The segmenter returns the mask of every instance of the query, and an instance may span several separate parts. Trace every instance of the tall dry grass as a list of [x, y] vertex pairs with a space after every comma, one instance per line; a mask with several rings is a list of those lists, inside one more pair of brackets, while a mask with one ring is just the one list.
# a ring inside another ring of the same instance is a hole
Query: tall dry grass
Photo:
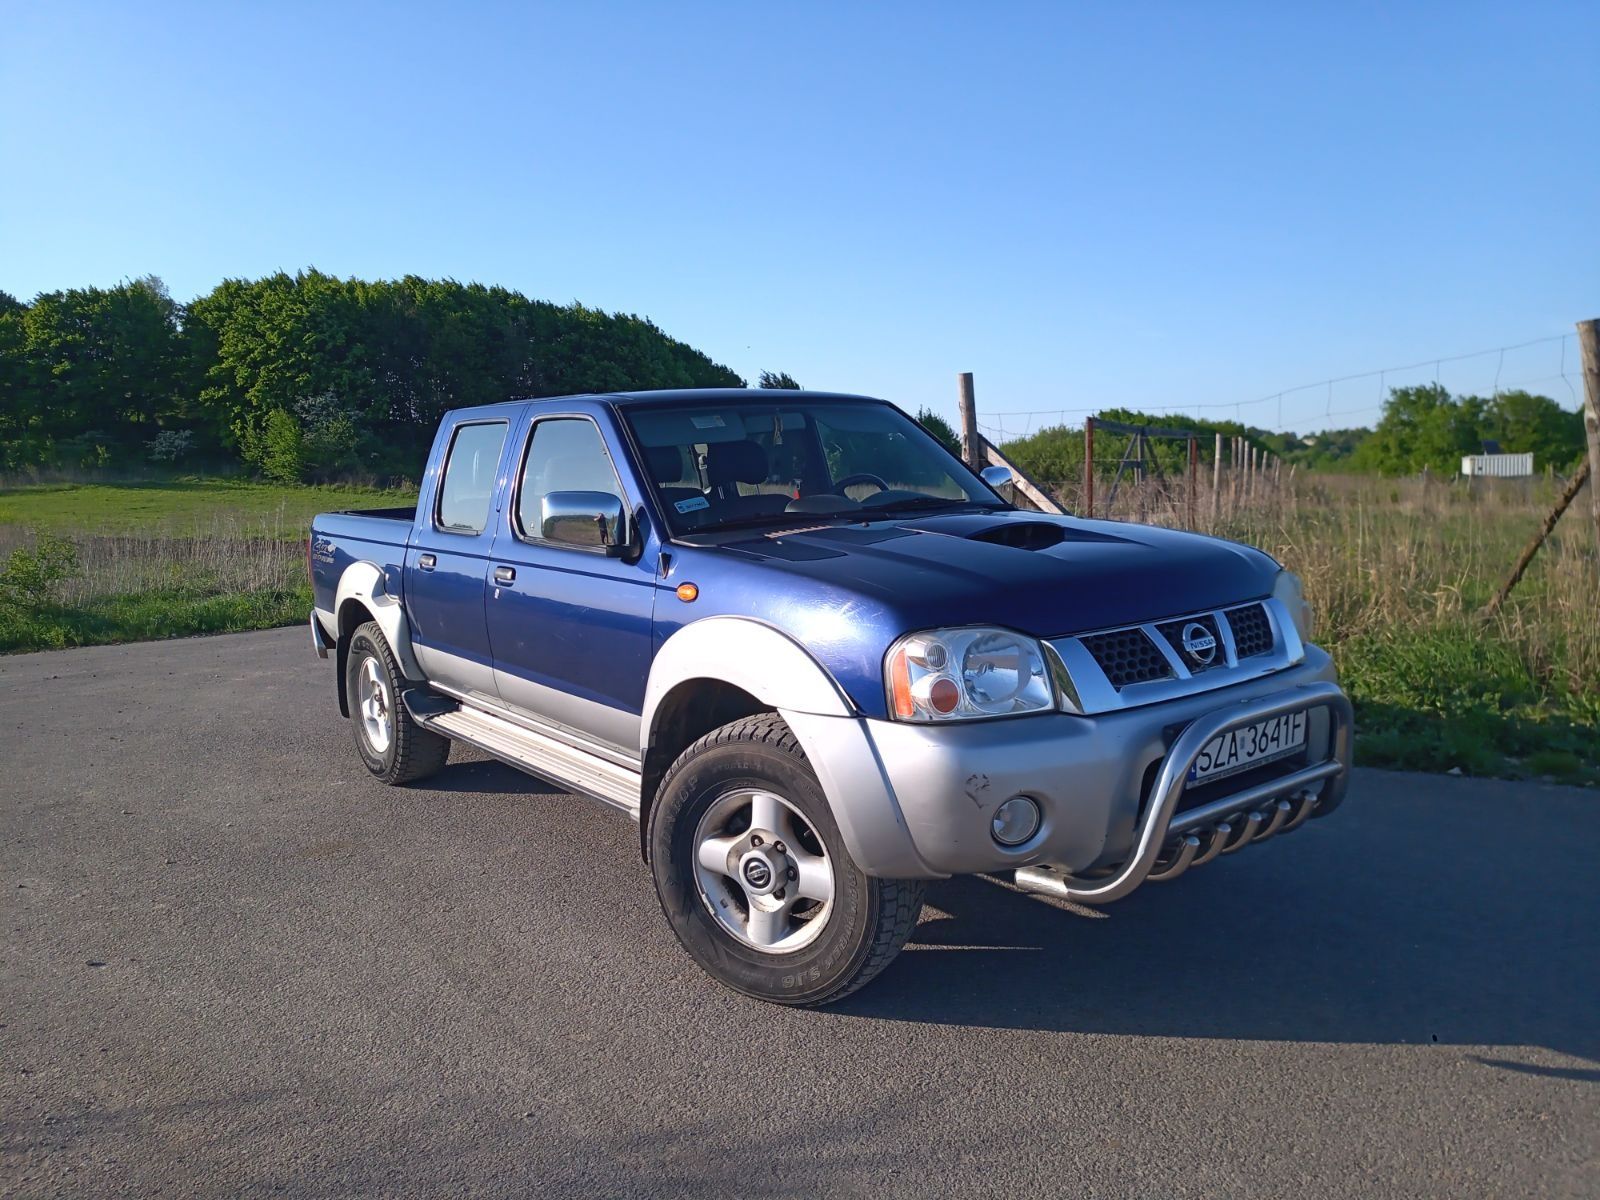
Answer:
[[[76, 569], [60, 586], [58, 598], [64, 606], [76, 606], [102, 597], [161, 592], [181, 592], [222, 595], [295, 590], [307, 584], [303, 542], [286, 539], [280, 518], [247, 519], [223, 511], [206, 520], [179, 526], [158, 526], [133, 534], [69, 534], [76, 551]], [[33, 545], [34, 531], [18, 526], [0, 526], [0, 562], [15, 548]]]
[[[1478, 640], [1486, 653], [1513, 654], [1532, 681], [1556, 691], [1600, 699], [1600, 561], [1583, 496], [1562, 519], [1505, 609], [1489, 620], [1479, 614], [1556, 498], [1559, 481], [1385, 479], [1286, 473], [1258, 480], [1253, 493], [1225, 479], [1214, 510], [1208, 477], [1194, 499], [1195, 528], [1263, 548], [1301, 576], [1318, 617], [1319, 639], [1336, 648], [1362, 640], [1449, 631]], [[1111, 516], [1180, 528], [1189, 527], [1189, 501], [1184, 481], [1153, 481], [1120, 487]], [[1058, 489], [1065, 500], [1082, 500], [1080, 484]], [[1096, 516], [1106, 516], [1107, 488], [1098, 487]]]

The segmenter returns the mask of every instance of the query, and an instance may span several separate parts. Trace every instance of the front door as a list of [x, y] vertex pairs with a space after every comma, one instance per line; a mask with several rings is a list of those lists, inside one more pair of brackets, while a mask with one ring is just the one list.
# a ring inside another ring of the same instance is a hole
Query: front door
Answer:
[[653, 541], [629, 559], [609, 556], [600, 548], [581, 548], [549, 541], [542, 536], [542, 502], [551, 492], [601, 492], [621, 498], [625, 511], [638, 513], [639, 503], [625, 490], [602, 428], [587, 414], [540, 415], [531, 428], [514, 496], [491, 553], [486, 609], [496, 682], [502, 702], [526, 715], [553, 724], [633, 760], [638, 756], [640, 720], [650, 656], [657, 553]]

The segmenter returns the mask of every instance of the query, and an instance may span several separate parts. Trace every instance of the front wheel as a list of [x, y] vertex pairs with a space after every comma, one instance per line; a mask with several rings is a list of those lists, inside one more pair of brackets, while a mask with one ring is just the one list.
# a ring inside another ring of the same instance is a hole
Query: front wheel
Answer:
[[663, 910], [679, 942], [706, 972], [727, 986], [757, 998], [790, 1005], [816, 1006], [841, 999], [879, 974], [902, 948], [920, 913], [923, 883], [870, 878], [850, 859], [824, 795], [796, 739], [780, 716], [765, 713], [720, 727], [691, 746], [668, 771], [650, 815], [651, 866]]

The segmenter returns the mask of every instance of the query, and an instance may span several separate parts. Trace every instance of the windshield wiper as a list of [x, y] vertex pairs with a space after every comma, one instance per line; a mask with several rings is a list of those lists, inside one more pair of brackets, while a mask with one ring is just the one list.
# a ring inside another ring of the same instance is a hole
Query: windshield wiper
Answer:
[[991, 502], [978, 502], [931, 496], [916, 496], [888, 502], [880, 505], [865, 505], [861, 515], [869, 517], [874, 514], [887, 512], [908, 511], [920, 509], [936, 509], [959, 508], [968, 510], [989, 509], [1001, 507]]
[[775, 527], [791, 524], [808, 525], [832, 521], [858, 522], [863, 518], [859, 512], [843, 512], [801, 513], [778, 513], [734, 518], [684, 531], [684, 536], [721, 532], [727, 530], [768, 526]]

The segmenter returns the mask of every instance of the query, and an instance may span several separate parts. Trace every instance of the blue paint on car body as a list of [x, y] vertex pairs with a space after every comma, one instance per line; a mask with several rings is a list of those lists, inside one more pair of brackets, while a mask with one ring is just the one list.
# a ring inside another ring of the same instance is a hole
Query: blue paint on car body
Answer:
[[[727, 405], [743, 398], [720, 391], [556, 398], [460, 410], [446, 415], [434, 443], [410, 526], [346, 512], [318, 516], [312, 535], [332, 547], [331, 562], [312, 564], [317, 605], [331, 609], [333, 589], [348, 564], [365, 559], [387, 567], [403, 561], [406, 614], [416, 641], [485, 665], [494, 662], [493, 638], [512, 646], [543, 636], [538, 665], [509, 670], [545, 687], [574, 686], [585, 698], [638, 714], [652, 651], [690, 621], [710, 616], [744, 616], [770, 625], [806, 648], [864, 716], [885, 717], [883, 657], [896, 638], [920, 629], [985, 623], [1046, 639], [1267, 596], [1280, 567], [1268, 555], [1246, 546], [1187, 532], [1001, 508], [975, 513], [864, 514], [861, 522], [674, 535], [622, 416], [632, 409], [697, 401]], [[631, 560], [572, 561], [572, 552], [521, 542], [511, 518], [519, 469], [533, 423], [552, 416], [580, 416], [596, 421], [625, 491], [639, 543]], [[433, 516], [440, 474], [455, 431], [464, 424], [495, 420], [508, 422], [492, 513], [483, 533], [466, 537], [439, 531]], [[535, 583], [519, 578], [516, 596], [497, 619], [485, 615], [496, 562], [540, 572], [554, 594], [537, 600]], [[640, 641], [639, 586], [654, 586], [648, 635]], [[674, 589], [687, 580], [700, 588], [694, 604], [678, 602]], [[424, 553], [436, 556], [431, 572], [418, 567]], [[687, 512], [707, 504], [690, 496]]]

